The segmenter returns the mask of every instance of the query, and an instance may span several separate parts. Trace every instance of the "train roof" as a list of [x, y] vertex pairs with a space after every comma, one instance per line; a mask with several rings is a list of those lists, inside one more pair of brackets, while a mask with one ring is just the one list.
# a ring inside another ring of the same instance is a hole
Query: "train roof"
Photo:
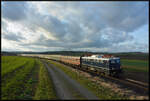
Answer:
[[104, 60], [110, 60], [121, 59], [119, 57], [115, 57], [111, 55], [94, 55], [90, 56], [82, 57], [84, 59], [91, 59]]

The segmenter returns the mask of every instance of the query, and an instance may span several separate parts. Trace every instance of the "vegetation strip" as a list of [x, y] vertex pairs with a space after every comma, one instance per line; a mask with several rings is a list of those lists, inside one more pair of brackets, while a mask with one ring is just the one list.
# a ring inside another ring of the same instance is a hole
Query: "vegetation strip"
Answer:
[[39, 81], [36, 91], [35, 95], [33, 99], [38, 100], [46, 100], [57, 99], [56, 95], [52, 82], [51, 78], [50, 78], [46, 69], [43, 64], [39, 61], [38, 60], [39, 67], [40, 65], [39, 77]]
[[95, 82], [91, 81], [84, 77], [79, 75], [75, 72], [74, 72], [70, 69], [61, 64], [58, 63], [53, 61], [48, 60], [48, 61], [57, 67], [58, 67], [62, 70], [72, 78], [74, 79], [82, 85], [89, 89], [91, 91], [97, 96], [101, 99], [127, 99], [122, 96], [112, 91], [108, 88], [104, 88], [103, 86], [99, 85], [98, 86]]
[[2, 82], [5, 83], [11, 81], [11, 80], [16, 74], [17, 73], [22, 69], [26, 66], [25, 65], [28, 64], [29, 61], [27, 61], [26, 64], [23, 64], [23, 65], [19, 67], [8, 73], [4, 75], [1, 79]]

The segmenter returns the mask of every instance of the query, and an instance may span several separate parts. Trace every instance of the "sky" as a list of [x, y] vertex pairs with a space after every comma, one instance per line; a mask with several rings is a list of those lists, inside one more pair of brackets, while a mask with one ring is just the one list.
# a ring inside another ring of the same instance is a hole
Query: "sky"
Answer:
[[93, 2], [91, 1], [85, 2], [61, 1], [57, 2], [39, 1], [38, 2], [32, 1], [19, 1], [21, 2], [1, 1], [2, 8], [1, 27], [2, 31], [1, 36], [1, 47], [2, 51], [32, 51], [36, 52], [53, 51], [81, 51], [104, 52], [149, 52], [149, 32], [148, 28], [149, 24], [149, 13], [148, 9], [149, 7], [148, 2], [144, 1], [125, 2], [113, 1], [106, 2], [98, 1]]

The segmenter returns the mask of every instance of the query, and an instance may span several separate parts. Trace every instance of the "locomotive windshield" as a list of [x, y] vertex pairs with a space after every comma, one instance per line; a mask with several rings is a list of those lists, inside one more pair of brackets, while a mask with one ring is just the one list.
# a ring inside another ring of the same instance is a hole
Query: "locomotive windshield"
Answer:
[[118, 59], [116, 60], [110, 60], [110, 64], [120, 64], [120, 60]]

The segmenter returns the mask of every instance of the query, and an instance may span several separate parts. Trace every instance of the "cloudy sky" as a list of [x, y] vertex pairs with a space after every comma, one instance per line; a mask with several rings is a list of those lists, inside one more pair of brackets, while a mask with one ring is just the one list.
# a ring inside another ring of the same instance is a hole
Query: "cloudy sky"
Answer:
[[84, 51], [112, 52], [135, 52], [133, 51], [148, 52], [149, 50], [149, 32], [148, 28], [149, 24], [148, 13], [149, 13], [148, 8], [148, 2], [99, 2], [101, 1], [93, 2], [47, 2], [26, 2], [20, 1], [22, 2], [1, 2], [2, 7], [2, 11], [1, 26], [2, 24], [1, 45], [2, 51], [57, 51], [61, 50]]

